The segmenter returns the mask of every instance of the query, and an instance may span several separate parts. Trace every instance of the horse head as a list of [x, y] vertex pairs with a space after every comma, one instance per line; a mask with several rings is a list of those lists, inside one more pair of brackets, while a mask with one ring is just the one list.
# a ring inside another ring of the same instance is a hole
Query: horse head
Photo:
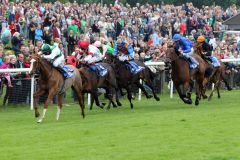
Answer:
[[164, 61], [167, 67], [170, 67], [171, 63], [178, 59], [180, 54], [180, 52], [176, 49], [177, 48], [173, 46], [169, 46], [165, 54]]
[[39, 72], [40, 68], [40, 62], [42, 58], [41, 57], [39, 54], [34, 54], [30, 56], [31, 60], [30, 63], [31, 61], [32, 67], [33, 65], [31, 72], [30, 70], [30, 75], [38, 74], [36, 73]]

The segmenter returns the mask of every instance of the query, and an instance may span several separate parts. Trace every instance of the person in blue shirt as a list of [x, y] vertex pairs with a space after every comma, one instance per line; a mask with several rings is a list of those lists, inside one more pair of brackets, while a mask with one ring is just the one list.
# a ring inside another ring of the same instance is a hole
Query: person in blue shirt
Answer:
[[193, 53], [193, 45], [191, 41], [184, 37], [183, 37], [179, 34], [175, 34], [173, 37], [173, 41], [175, 44], [176, 48], [181, 54], [190, 64], [190, 68], [192, 69], [196, 68], [199, 64], [198, 61], [197, 61], [192, 57], [191, 56]]
[[35, 31], [35, 42], [39, 40], [42, 40], [43, 34], [43, 32], [41, 28], [41, 27], [40, 23]]
[[121, 38], [119, 38], [114, 48], [114, 51], [113, 56], [117, 56], [118, 55], [119, 60], [124, 62], [130, 67], [130, 71], [134, 74], [136, 74], [144, 69], [143, 67], [137, 65], [134, 61], [134, 50], [131, 44], [130, 44], [125, 40], [124, 40]]

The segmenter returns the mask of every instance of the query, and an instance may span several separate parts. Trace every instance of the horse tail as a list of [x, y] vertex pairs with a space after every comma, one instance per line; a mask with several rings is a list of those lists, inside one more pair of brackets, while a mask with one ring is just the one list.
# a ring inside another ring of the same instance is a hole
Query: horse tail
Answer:
[[212, 67], [207, 67], [207, 69], [205, 71], [204, 77], [208, 78], [212, 75], [213, 69]]

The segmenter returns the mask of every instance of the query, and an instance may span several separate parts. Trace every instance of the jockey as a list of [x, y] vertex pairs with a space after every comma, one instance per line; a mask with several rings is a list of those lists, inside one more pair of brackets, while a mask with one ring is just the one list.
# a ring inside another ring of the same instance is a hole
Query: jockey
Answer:
[[63, 53], [61, 51], [58, 46], [59, 44], [60, 43], [61, 43], [60, 39], [56, 39], [53, 46], [51, 46], [47, 44], [43, 44], [41, 48], [41, 52], [43, 55], [42, 57], [45, 59], [50, 60], [48, 61], [52, 62], [53, 66], [57, 68], [62, 72], [63, 72], [64, 77], [66, 78], [70, 78], [72, 76], [68, 73], [73, 71], [69, 69], [64, 66], [65, 61]]
[[183, 56], [185, 58], [190, 62], [190, 68], [194, 69], [195, 68], [200, 64], [192, 57], [191, 56], [193, 53], [193, 46], [191, 42], [187, 38], [183, 37], [179, 34], [175, 34], [173, 37], [173, 41], [176, 45], [176, 49], [178, 49], [178, 50]]
[[124, 62], [130, 67], [130, 71], [135, 74], [136, 74], [142, 70], [144, 69], [144, 67], [138, 66], [134, 61], [134, 51], [132, 45], [127, 42], [123, 40], [120, 39], [122, 38], [119, 38], [114, 48], [114, 52], [113, 55], [115, 56], [120, 55], [118, 56], [119, 60]]
[[86, 62], [93, 71], [97, 71], [97, 74], [101, 76], [103, 76], [107, 73], [107, 69], [105, 69], [102, 65], [98, 64], [98, 63], [102, 61], [102, 55], [100, 51], [96, 46], [97, 46], [97, 42], [95, 45], [89, 45], [89, 42], [85, 41], [80, 41], [79, 44], [79, 46], [83, 53], [83, 57], [82, 58], [83, 62]]
[[203, 58], [204, 58], [209, 61], [211, 62], [214, 67], [219, 67], [220, 65], [220, 63], [216, 57], [210, 55], [212, 55], [213, 48], [210, 44], [205, 41], [205, 37], [203, 36], [199, 36], [197, 39], [197, 46], [200, 47], [201, 45], [203, 52]]

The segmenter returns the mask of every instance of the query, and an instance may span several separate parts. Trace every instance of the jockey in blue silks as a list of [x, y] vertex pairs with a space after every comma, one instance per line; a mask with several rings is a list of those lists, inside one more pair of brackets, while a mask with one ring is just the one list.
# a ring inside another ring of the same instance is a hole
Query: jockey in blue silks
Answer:
[[183, 38], [180, 34], [176, 34], [173, 36], [173, 40], [176, 45], [176, 48], [190, 64], [190, 68], [192, 69], [196, 68], [199, 64], [197, 60], [190, 56], [193, 54], [193, 45], [191, 41], [184, 37]]
[[118, 57], [120, 61], [124, 62], [129, 66], [131, 73], [136, 74], [144, 69], [144, 67], [138, 66], [134, 61], [134, 51], [132, 45], [127, 42], [123, 40], [118, 40], [114, 48], [114, 52], [113, 55], [115, 56], [119, 55]]

